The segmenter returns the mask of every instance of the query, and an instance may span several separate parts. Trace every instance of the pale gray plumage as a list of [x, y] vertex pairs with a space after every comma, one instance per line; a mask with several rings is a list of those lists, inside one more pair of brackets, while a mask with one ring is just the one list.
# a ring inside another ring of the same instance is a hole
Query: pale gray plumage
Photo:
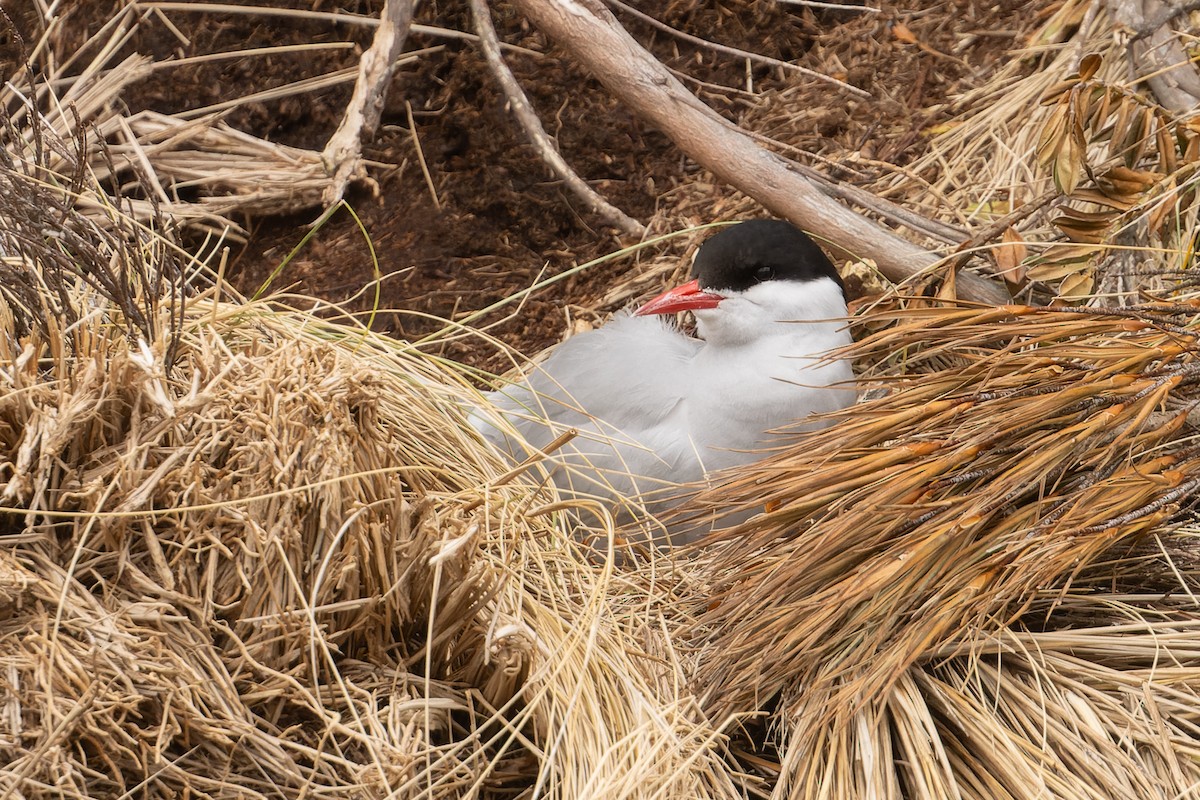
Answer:
[[[825, 359], [826, 352], [849, 343], [844, 296], [834, 269], [810, 240], [786, 222], [758, 221], [729, 228], [703, 244], [694, 269], [699, 281], [666, 294], [666, 309], [694, 308], [700, 339], [689, 337], [659, 317], [619, 315], [600, 329], [568, 338], [522, 380], [489, 395], [490, 404], [472, 414], [473, 425], [502, 451], [518, 461], [545, 448], [567, 429], [578, 429], [579, 435], [554, 453], [547, 466], [555, 483], [566, 492], [608, 500], [637, 496], [650, 514], [658, 515], [679, 501], [678, 483], [696, 483], [716, 470], [760, 459], [763, 448], [776, 444], [768, 431], [793, 424], [810, 414], [836, 410], [854, 402], [853, 375], [846, 361]], [[689, 539], [710, 527], [690, 524], [672, 531], [672, 539]], [[670, 297], [687, 296], [682, 306]]]

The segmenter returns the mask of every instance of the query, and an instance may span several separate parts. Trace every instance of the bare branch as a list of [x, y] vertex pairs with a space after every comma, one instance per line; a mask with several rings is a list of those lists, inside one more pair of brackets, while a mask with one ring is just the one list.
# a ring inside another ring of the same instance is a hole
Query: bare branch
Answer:
[[481, 47], [492, 72], [500, 84], [513, 113], [543, 160], [574, 194], [594, 213], [601, 217], [608, 224], [628, 235], [642, 237], [646, 228], [599, 195], [579, 177], [561, 155], [552, 139], [546, 132], [518, 82], [503, 60], [498, 39], [485, 0], [470, 0], [470, 5]]
[[1138, 38], [1149, 35], [1159, 28], [1165, 26], [1179, 16], [1183, 15], [1200, 8], [1200, 0], [1189, 0], [1178, 6], [1169, 3], [1156, 3], [1157, 9], [1153, 16], [1144, 19], [1141, 25], [1134, 29]]
[[413, 20], [415, 0], [386, 0], [372, 44], [360, 60], [358, 77], [353, 94], [338, 128], [329, 140], [322, 155], [322, 160], [332, 179], [323, 196], [323, 202], [328, 206], [340, 201], [350, 181], [367, 179], [361, 157], [362, 141], [373, 137], [379, 123], [389, 84]]
[[1107, 7], [1112, 18], [1132, 31], [1134, 35], [1128, 43], [1131, 58], [1140, 79], [1145, 81], [1159, 102], [1173, 113], [1184, 115], [1193, 113], [1200, 102], [1200, 76], [1170, 23], [1175, 17], [1195, 7], [1192, 3], [1174, 6], [1161, 0], [1108, 0]]
[[633, 16], [649, 25], [670, 35], [698, 46], [737, 57], [799, 73], [830, 83], [862, 98], [870, 98], [870, 93], [827, 75], [795, 64], [737, 48], [710, 41], [679, 30], [618, 0], [605, 0], [605, 2]]
[[[936, 256], [839, 205], [801, 175], [793, 163], [756, 145], [745, 133], [701, 102], [624, 30], [600, 0], [515, 0], [515, 4], [533, 23], [568, 49], [605, 87], [638, 114], [667, 134], [685, 153], [726, 182], [754, 198], [771, 211], [826, 239], [848, 256], [873, 259], [891, 280], [905, 280], [936, 264]], [[960, 298], [1001, 305], [1009, 300], [1008, 292], [996, 283], [968, 272], [957, 276]]]

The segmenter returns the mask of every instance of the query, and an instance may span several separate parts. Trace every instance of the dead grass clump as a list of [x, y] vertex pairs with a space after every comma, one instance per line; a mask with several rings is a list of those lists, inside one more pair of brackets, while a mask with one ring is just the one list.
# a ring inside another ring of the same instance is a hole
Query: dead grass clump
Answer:
[[[317, 207], [332, 179], [319, 151], [280, 145], [229, 127], [221, 118], [234, 109], [311, 93], [355, 81], [356, 68], [343, 68], [170, 115], [147, 111], [131, 114], [125, 106], [128, 90], [157, 72], [183, 69], [206, 61], [238, 58], [239, 52], [207, 54], [189, 59], [175, 57], [159, 60], [127, 50], [143, 25], [161, 25], [182, 44], [188, 43], [181, 29], [167, 19], [166, 10], [130, 1], [114, 7], [112, 18], [72, 52], [65, 45], [74, 40], [72, 27], [86, 10], [58, 14], [48, 7], [30, 11], [40, 30], [34, 41], [18, 43], [14, 74], [0, 88], [0, 106], [24, 131], [33, 131], [32, 116], [58, 139], [84, 143], [74, 154], [58, 153], [46, 163], [54, 174], [66, 174], [71, 167], [61, 160], [76, 161], [93, 171], [97, 179], [117, 182], [131, 191], [123, 213], [147, 223], [166, 209], [174, 225], [229, 237], [242, 237], [239, 213], [284, 214]], [[352, 40], [245, 49], [246, 54], [264, 57], [352, 49]], [[215, 8], [264, 15], [287, 14], [287, 10], [215, 4]], [[438, 47], [403, 54], [396, 63], [407, 66]], [[358, 15], [330, 15], [354, 26], [377, 22]], [[93, 215], [102, 216], [102, 200], [80, 206]], [[196, 4], [182, 4], [178, 12], [206, 10]]]
[[[1183, 519], [1200, 485], [1200, 463], [1187, 418], [1200, 394], [1195, 303], [1183, 302], [1116, 310], [1053, 308], [913, 308], [865, 316], [864, 324], [895, 323], [856, 346], [854, 354], [877, 366], [886, 395], [840, 412], [838, 426], [812, 436], [700, 498], [707, 506], [773, 509], [745, 524], [709, 555], [714, 590], [698, 627], [710, 655], [698, 674], [715, 710], [748, 709], [778, 697], [782, 744], [780, 788], [849, 798], [862, 785], [901, 797], [1091, 796], [1146, 796], [1144, 780], [1184, 797], [1200, 776], [1191, 759], [1200, 664], [1187, 638], [1199, 618], [1191, 593], [1196, 573], [1182, 574], [1171, 558], [1166, 524]], [[1132, 684], [1147, 692], [1144, 706], [1128, 710]], [[1105, 754], [1096, 767], [1080, 763], [1077, 749]], [[1185, 602], [1148, 594], [1156, 588], [1188, 592]], [[1153, 542], [1154, 570], [1132, 544]], [[1160, 685], [1156, 667], [1178, 669]], [[1110, 788], [1131, 781], [1127, 794], [1110, 794]]]
[[137, 792], [160, 796], [299, 797], [317, 793], [378, 797], [508, 796], [531, 789], [562, 797], [738, 796], [736, 777], [721, 755], [721, 737], [688, 693], [662, 598], [674, 581], [665, 565], [653, 580], [617, 581], [611, 562], [590, 561], [577, 550], [564, 505], [535, 482], [514, 478], [466, 423], [463, 410], [480, 399], [458, 372], [409, 346], [372, 333], [351, 318], [331, 321], [292, 307], [238, 299], [205, 269], [114, 205], [101, 226], [76, 206], [82, 190], [48, 184], [46, 162], [0, 171], [0, 245], [8, 278], [0, 289], [0, 511], [0, 788], [24, 796], [108, 797]]

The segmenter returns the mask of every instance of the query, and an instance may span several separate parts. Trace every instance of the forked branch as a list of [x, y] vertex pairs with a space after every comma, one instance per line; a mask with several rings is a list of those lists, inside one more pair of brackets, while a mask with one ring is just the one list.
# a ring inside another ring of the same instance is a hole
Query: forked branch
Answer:
[[[572, 53], [611, 93], [670, 137], [680, 149], [720, 179], [752, 197], [773, 212], [824, 238], [848, 256], [873, 259], [891, 280], [905, 280], [936, 264], [937, 256], [839, 205], [801, 175], [791, 162], [758, 146], [748, 135], [700, 101], [626, 32], [600, 0], [514, 0], [517, 7], [536, 25]], [[1010, 299], [1007, 291], [996, 283], [968, 272], [957, 276], [958, 295], [965, 299], [1001, 305]]]
[[631, 236], [642, 237], [645, 232], [645, 227], [611, 204], [591, 188], [567, 163], [544, 128], [517, 80], [502, 58], [499, 40], [492, 24], [486, 0], [469, 0], [482, 51], [492, 72], [498, 81], [514, 115], [542, 159], [573, 194], [581, 200], [589, 210], [601, 217], [608, 224]]
[[358, 76], [353, 93], [338, 128], [329, 140], [322, 154], [322, 160], [331, 179], [322, 200], [327, 207], [341, 200], [350, 181], [366, 179], [362, 163], [362, 142], [373, 137], [378, 126], [390, 81], [413, 21], [415, 0], [387, 0], [371, 46], [360, 59]]

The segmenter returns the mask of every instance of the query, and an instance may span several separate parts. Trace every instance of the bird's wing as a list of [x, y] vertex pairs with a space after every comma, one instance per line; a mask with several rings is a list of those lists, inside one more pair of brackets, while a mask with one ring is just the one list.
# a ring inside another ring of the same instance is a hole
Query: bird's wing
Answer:
[[[576, 335], [559, 345], [544, 363], [534, 366], [524, 380], [489, 394], [489, 399], [516, 433], [535, 448], [542, 448], [568, 427], [637, 439], [642, 431], [656, 427], [676, 409], [688, 390], [688, 365], [702, 343], [679, 332], [659, 318], [620, 315], [598, 330]], [[473, 421], [485, 436], [515, 455], [505, 428], [479, 413]]]

